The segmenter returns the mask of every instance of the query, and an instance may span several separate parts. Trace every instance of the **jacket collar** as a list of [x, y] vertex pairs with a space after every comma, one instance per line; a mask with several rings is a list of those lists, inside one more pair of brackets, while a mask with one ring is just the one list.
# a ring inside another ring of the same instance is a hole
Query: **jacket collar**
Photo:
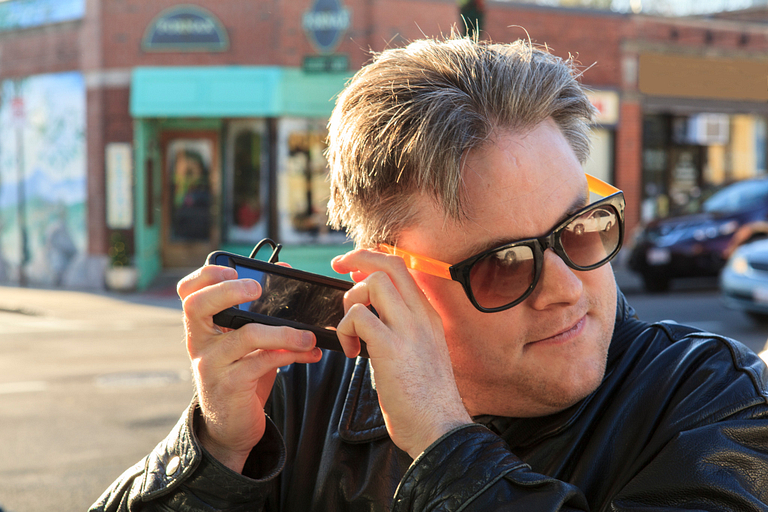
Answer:
[[388, 437], [383, 415], [378, 402], [378, 396], [373, 384], [371, 367], [368, 359], [357, 358], [341, 415], [338, 430], [341, 439], [350, 443], [363, 443]]

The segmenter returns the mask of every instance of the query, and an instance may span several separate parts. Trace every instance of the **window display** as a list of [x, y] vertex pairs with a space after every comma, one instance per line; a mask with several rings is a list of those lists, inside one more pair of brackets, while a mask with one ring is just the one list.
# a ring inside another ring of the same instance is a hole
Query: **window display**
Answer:
[[325, 155], [327, 133], [325, 120], [293, 119], [282, 119], [279, 130], [278, 203], [280, 239], [286, 243], [339, 243], [345, 241], [345, 235], [330, 228], [327, 224], [327, 203], [330, 196], [330, 189], [328, 177], [328, 167]]
[[653, 114], [645, 116], [643, 127], [643, 173], [644, 199], [642, 209], [642, 219], [646, 222], [656, 218], [698, 211], [704, 201], [720, 188], [730, 183], [766, 174], [766, 149], [765, 142], [766, 120], [759, 116], [745, 114], [731, 115], [719, 113], [698, 113], [689, 115]]
[[228, 188], [226, 199], [227, 240], [233, 242], [256, 243], [267, 235], [269, 208], [269, 181], [267, 160], [268, 150], [265, 122], [261, 119], [252, 121], [238, 121], [230, 123], [228, 127], [226, 154], [226, 167]]

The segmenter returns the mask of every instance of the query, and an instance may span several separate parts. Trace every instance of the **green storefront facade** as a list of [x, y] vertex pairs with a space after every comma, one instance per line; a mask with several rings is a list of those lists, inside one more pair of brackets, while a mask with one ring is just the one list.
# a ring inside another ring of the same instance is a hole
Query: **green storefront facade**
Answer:
[[130, 112], [134, 122], [134, 262], [139, 274], [138, 288], [147, 288], [163, 269], [198, 267], [210, 251], [220, 249], [247, 255], [261, 238], [268, 236], [284, 244], [280, 259], [302, 269], [332, 275], [330, 260], [351, 247], [343, 233], [330, 231], [326, 226], [327, 168], [324, 157], [325, 127], [337, 96], [351, 75], [347, 73], [309, 73], [294, 67], [199, 66], [195, 67], [135, 67], [131, 77]]

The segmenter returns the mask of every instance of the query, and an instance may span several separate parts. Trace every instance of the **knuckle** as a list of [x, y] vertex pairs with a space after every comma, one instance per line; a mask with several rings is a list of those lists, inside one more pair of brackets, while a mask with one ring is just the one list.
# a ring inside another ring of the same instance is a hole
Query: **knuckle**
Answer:
[[387, 264], [392, 266], [396, 270], [402, 270], [404, 271], [408, 269], [402, 257], [395, 255], [387, 254], [386, 257]]
[[176, 288], [177, 293], [180, 298], [184, 299], [186, 295], [194, 292], [196, 287], [195, 283], [207, 274], [211, 272], [210, 268], [207, 266], [203, 266], [190, 273], [178, 281]]
[[358, 317], [365, 314], [370, 311], [365, 305], [361, 303], [355, 303], [350, 307], [348, 315], [350, 316], [354, 316]]
[[295, 329], [285, 326], [281, 326], [279, 329], [279, 335], [281, 340], [286, 346], [295, 347], [299, 347], [303, 346], [303, 333]]
[[374, 272], [369, 276], [367, 280], [369, 284], [380, 287], [381, 286], [386, 286], [392, 283], [387, 273], [381, 270], [379, 270]]
[[199, 308], [200, 304], [200, 298], [199, 294], [193, 293], [182, 298], [182, 308], [186, 318], [192, 312]]

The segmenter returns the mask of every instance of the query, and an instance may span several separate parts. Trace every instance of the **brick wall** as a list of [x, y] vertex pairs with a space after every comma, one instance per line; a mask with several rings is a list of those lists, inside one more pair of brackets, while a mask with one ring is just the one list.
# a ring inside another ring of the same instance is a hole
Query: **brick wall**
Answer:
[[[195, 4], [208, 10], [220, 20], [227, 30], [230, 40], [230, 49], [225, 52], [146, 52], [141, 50], [141, 40], [147, 27], [157, 15], [165, 9], [179, 4], [178, 0], [122, 0], [102, 3], [103, 29], [104, 68], [159, 65], [271, 65], [300, 66], [304, 56], [318, 53], [307, 38], [301, 25], [303, 13], [310, 8], [313, 0], [226, 0], [196, 0]], [[343, 5], [351, 11], [352, 25], [342, 39], [336, 52], [349, 54], [351, 66], [356, 69], [369, 59], [368, 49], [381, 50], [389, 44], [399, 44], [403, 41], [450, 31], [450, 25], [458, 21], [458, 8], [453, 0], [345, 0]]]
[[80, 69], [80, 62], [79, 43], [81, 21], [63, 23], [9, 32], [0, 32], [0, 79], [29, 76], [34, 74], [51, 73], [75, 70]]
[[768, 50], [768, 33], [764, 24], [750, 23], [716, 19], [670, 19], [638, 16], [633, 18], [631, 30], [634, 38], [641, 42], [649, 42], [665, 45], [666, 51], [689, 52], [706, 52], [710, 54], [742, 52], [758, 55]]
[[86, 93], [86, 142], [88, 174], [87, 185], [88, 206], [88, 254], [106, 254], [108, 246], [106, 227], [106, 210], [104, 140], [104, 89], [88, 89]]
[[627, 207], [625, 213], [625, 223], [626, 227], [625, 242], [628, 242], [633, 231], [639, 224], [640, 218], [640, 208], [642, 197], [642, 159], [642, 108], [638, 100], [626, 100], [621, 102], [620, 113], [620, 123], [616, 130], [615, 149], [616, 186], [624, 191]]
[[547, 8], [515, 5], [504, 2], [489, 2], [486, 16], [485, 31], [492, 40], [503, 42], [529, 38], [533, 43], [541, 46], [546, 45], [552, 53], [563, 58], [573, 55], [582, 67], [589, 67], [583, 75], [583, 83], [598, 87], [619, 87], [621, 82], [620, 71], [621, 43], [628, 28], [628, 17], [620, 14], [580, 10]]

